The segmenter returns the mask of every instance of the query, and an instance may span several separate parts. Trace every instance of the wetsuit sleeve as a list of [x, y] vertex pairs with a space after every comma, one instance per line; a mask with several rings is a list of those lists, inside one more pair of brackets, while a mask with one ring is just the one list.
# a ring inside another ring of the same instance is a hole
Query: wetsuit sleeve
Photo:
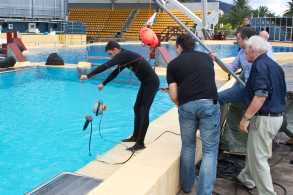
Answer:
[[115, 56], [114, 57], [114, 58], [103, 64], [99, 66], [86, 76], [89, 78], [90, 78], [110, 68], [116, 65], [122, 64], [126, 63], [128, 59], [127, 56], [126, 54], [125, 56], [125, 52], [121, 52], [119, 53]]
[[112, 73], [104, 80], [102, 84], [105, 86], [105, 85], [117, 77], [120, 72], [122, 72], [125, 67], [118, 67], [113, 71], [112, 72]]

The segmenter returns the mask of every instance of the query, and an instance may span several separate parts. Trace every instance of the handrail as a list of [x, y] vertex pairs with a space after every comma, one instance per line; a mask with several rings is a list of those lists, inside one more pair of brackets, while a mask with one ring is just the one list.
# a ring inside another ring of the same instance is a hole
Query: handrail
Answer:
[[[156, 0], [157, 4], [165, 11], [166, 11], [171, 18], [174, 19], [175, 22], [183, 28], [193, 37], [194, 37], [197, 42], [209, 53], [213, 52], [196, 36], [183, 22], [182, 22], [173, 14], [171, 13], [164, 3], [160, 0]], [[218, 65], [226, 72], [232, 75], [241, 85], [245, 87], [245, 82], [241, 79], [226, 65], [221, 61], [221, 59], [216, 56], [215, 55], [215, 60]]]

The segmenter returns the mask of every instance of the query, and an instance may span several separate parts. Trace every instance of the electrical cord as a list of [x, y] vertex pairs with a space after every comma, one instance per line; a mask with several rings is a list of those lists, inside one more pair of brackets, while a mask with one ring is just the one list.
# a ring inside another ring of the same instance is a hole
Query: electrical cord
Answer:
[[[114, 163], [109, 162], [102, 160], [96, 159], [96, 161], [109, 165], [122, 165], [126, 163], [135, 155], [136, 151], [134, 149], [131, 154], [125, 161]], [[180, 136], [180, 134], [170, 131], [166, 130], [168, 131], [165, 131], [162, 133], [157, 137], [149, 144], [151, 144], [155, 142], [161, 137], [165, 134], [168, 133], [173, 134], [179, 136]], [[101, 133], [100, 135], [102, 135]]]
[[123, 147], [128, 148], [128, 146], [122, 143], [118, 143], [115, 141], [108, 139], [105, 138], [102, 134], [102, 130], [101, 126], [103, 117], [103, 112], [102, 112], [98, 115], [100, 115], [100, 118], [98, 128], [99, 135], [101, 139], [107, 142], [109, 142], [120, 145], [125, 146]]
[[283, 190], [284, 194], [285, 195], [287, 195], [287, 189], [282, 185], [276, 182], [273, 182], [273, 184], [279, 187]]
[[89, 139], [88, 148], [89, 156], [93, 155], [91, 153], [91, 147], [92, 133], [92, 129], [93, 131], [92, 124], [92, 120], [90, 123], [90, 135]]
[[[111, 165], [121, 165], [126, 163], [127, 162], [134, 156], [135, 152], [136, 151], [130, 151], [132, 152], [128, 159], [122, 162], [115, 163], [111, 163], [101, 160], [97, 159], [95, 160], [103, 163]], [[91, 150], [91, 146], [92, 138], [93, 128], [92, 121], [90, 121], [90, 135], [88, 144], [88, 148], [89, 156], [92, 156]], [[101, 131], [101, 125], [103, 116], [103, 112], [99, 115], [101, 115], [99, 123], [99, 134], [102, 140], [103, 139], [104, 141], [113, 142], [111, 143], [116, 143], [116, 142], [104, 138]], [[122, 145], [127, 148], [127, 146], [124, 146], [126, 145], [120, 143], [120, 145]]]

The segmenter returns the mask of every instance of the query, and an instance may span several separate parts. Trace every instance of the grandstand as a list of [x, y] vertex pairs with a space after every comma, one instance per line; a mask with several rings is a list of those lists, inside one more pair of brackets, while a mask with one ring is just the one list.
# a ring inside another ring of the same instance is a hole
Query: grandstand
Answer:
[[[151, 12], [147, 9], [140, 9], [133, 22], [130, 26], [127, 32], [126, 32], [124, 36], [126, 40], [137, 40], [138, 38], [138, 33], [140, 29], [151, 15], [154, 11]], [[158, 35], [162, 37], [167, 33], [168, 33], [168, 29], [171, 27], [179, 27], [174, 21], [167, 13], [161, 12], [157, 15], [156, 21], [153, 27], [152, 28], [157, 34]], [[188, 27], [193, 28], [194, 26], [193, 22], [188, 18], [181, 12], [177, 10], [172, 10], [172, 14], [173, 12], [181, 21], [185, 23]], [[198, 12], [195, 14], [200, 15]]]
[[[82, 22], [86, 27], [86, 32], [89, 37], [93, 36], [101, 39], [106, 38], [112, 38], [121, 33], [122, 36], [127, 40], [138, 40], [138, 33], [141, 27], [145, 24], [148, 19], [154, 12], [154, 10], [144, 9], [132, 9], [118, 8], [114, 9], [106, 8], [73, 8], [69, 10], [69, 20], [73, 21]], [[167, 33], [167, 29], [171, 27], [179, 27], [168, 14], [163, 12], [161, 12], [157, 15], [156, 22], [152, 28], [159, 35], [164, 36], [164, 33]], [[194, 26], [193, 22], [189, 19], [182, 13], [173, 9], [173, 13], [191, 28]], [[122, 28], [128, 23], [128, 19], [132, 20], [126, 30]], [[130, 14], [134, 12], [137, 13], [132, 17], [130, 17]]]
[[129, 15], [131, 11], [131, 9], [125, 8], [120, 9], [98, 8], [73, 8], [69, 10], [69, 20], [71, 21], [82, 22], [86, 27], [86, 31], [88, 36], [95, 36], [103, 38], [115, 37], [115, 35], [119, 32], [121, 32], [124, 25], [127, 21]]
[[[138, 40], [138, 33], [140, 29], [154, 12], [159, 10], [154, 1], [146, 0], [134, 0], [136, 1], [123, 0], [41, 0], [37, 2], [32, 0], [12, 0], [7, 3], [0, 3], [0, 32], [15, 31], [23, 33], [50, 33], [52, 30], [58, 33], [75, 34], [81, 34], [86, 33], [88, 40], [105, 40], [111, 38], [118, 38], [121, 40]], [[179, 27], [167, 13], [159, 12], [157, 16], [156, 21], [152, 28], [160, 37], [165, 37], [172, 31], [182, 31], [181, 27]], [[189, 28], [194, 29], [195, 24], [180, 11], [172, 9], [172, 12], [186, 24]], [[201, 8], [200, 3], [188, 3], [185, 5], [189, 8], [201, 18]], [[209, 10], [219, 10], [219, 2], [209, 2]]]

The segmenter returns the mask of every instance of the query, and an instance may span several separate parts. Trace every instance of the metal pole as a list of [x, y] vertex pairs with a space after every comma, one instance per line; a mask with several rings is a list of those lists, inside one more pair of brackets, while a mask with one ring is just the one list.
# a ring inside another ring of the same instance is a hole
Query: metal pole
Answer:
[[208, 9], [207, 4], [207, 0], [201, 0], [202, 4], [203, 14], [203, 21], [202, 19], [203, 23], [203, 31], [205, 39], [207, 39], [208, 35], [207, 37], [207, 32], [208, 28], [207, 25]]
[[293, 41], [293, 19], [292, 17], [291, 26], [291, 39], [288, 41]]
[[32, 0], [31, 3], [31, 18], [34, 18], [34, 0]]
[[56, 11], [57, 7], [56, 4], [56, 0], [54, 0], [54, 19], [56, 19]]
[[[189, 28], [174, 15], [170, 12], [168, 8], [159, 0], [156, 0], [157, 4], [165, 11], [166, 11], [171, 18], [175, 20], [175, 22], [186, 30], [190, 35], [194, 37], [205, 50], [209, 53], [213, 52], [207, 47], [204, 44]], [[227, 66], [216, 56], [215, 60], [218, 65], [225, 71], [233, 76], [241, 85], [245, 86], [245, 82], [241, 79]]]

